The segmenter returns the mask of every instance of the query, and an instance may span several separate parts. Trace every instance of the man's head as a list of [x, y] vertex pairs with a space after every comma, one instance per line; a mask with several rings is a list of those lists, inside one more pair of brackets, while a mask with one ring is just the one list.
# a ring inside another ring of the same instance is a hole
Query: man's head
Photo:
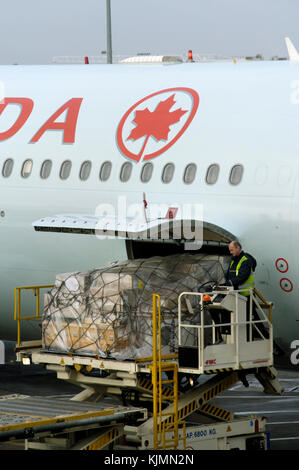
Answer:
[[230, 254], [234, 257], [239, 255], [241, 253], [242, 249], [242, 247], [240, 243], [236, 240], [234, 241], [232, 241], [229, 245], [229, 250]]

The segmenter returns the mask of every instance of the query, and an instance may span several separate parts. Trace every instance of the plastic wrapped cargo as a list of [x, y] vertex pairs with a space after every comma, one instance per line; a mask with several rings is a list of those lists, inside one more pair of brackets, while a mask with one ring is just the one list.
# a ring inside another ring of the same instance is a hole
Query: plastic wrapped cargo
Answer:
[[[198, 292], [202, 285], [210, 281], [220, 283], [224, 281], [224, 273], [227, 257], [200, 254], [181, 254], [164, 257], [130, 260], [114, 264], [105, 268], [57, 275], [54, 288], [45, 295], [43, 321], [43, 347], [49, 351], [87, 355], [120, 360], [133, 359], [152, 355], [152, 293], [159, 294], [161, 299], [162, 329], [162, 353], [166, 354], [177, 351], [177, 319], [178, 297], [181, 292]], [[188, 314], [187, 306], [183, 306], [183, 313]]]

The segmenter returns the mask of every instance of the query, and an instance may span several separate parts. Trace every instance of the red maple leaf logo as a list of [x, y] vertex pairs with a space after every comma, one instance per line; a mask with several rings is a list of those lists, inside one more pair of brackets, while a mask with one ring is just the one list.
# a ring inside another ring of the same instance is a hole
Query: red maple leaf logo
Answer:
[[154, 111], [152, 113], [147, 107], [143, 110], [136, 110], [133, 122], [136, 126], [131, 132], [127, 139], [137, 140], [142, 137], [145, 137], [140, 153], [138, 154], [137, 161], [140, 161], [148, 141], [151, 136], [158, 141], [163, 140], [167, 141], [170, 130], [170, 126], [180, 121], [181, 118], [187, 111], [180, 108], [170, 112], [170, 110], [176, 102], [174, 99], [175, 93], [164, 101], [160, 101]]
[[[185, 87], [175, 87], [158, 91], [146, 96], [130, 107], [123, 115], [118, 125], [116, 135], [116, 141], [118, 148], [122, 155], [137, 162], [143, 157], [144, 161], [150, 160], [157, 157], [165, 152], [179, 140], [189, 126], [196, 114], [199, 103], [199, 94], [193, 89]], [[184, 104], [188, 99], [191, 105], [187, 107], [188, 111], [181, 108], [171, 111], [171, 109], [176, 102], [174, 98], [176, 96], [178, 102], [184, 94]], [[148, 108], [142, 109], [141, 104], [154, 99], [156, 104], [156, 109], [152, 112]], [[150, 137], [159, 145], [154, 145], [148, 152], [144, 152]], [[142, 150], [136, 153], [135, 141], [143, 137]], [[167, 92], [169, 97], [165, 101], [161, 101], [157, 104], [156, 97]], [[176, 125], [174, 129], [170, 129], [171, 125], [179, 122], [185, 113], [188, 113], [188, 117], [182, 122]], [[161, 145], [160, 141], [165, 141], [165, 145]], [[132, 130], [132, 124], [135, 125]], [[173, 93], [169, 96], [170, 92]]]

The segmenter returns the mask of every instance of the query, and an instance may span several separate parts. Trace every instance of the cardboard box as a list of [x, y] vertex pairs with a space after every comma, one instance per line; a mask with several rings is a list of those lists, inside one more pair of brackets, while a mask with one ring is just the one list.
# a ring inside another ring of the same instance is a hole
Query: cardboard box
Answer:
[[133, 278], [131, 275], [120, 273], [114, 273], [102, 272], [92, 283], [91, 288], [92, 296], [107, 297], [114, 295], [118, 295], [122, 290], [127, 289], [131, 289], [133, 285]]
[[86, 291], [90, 285], [90, 277], [91, 271], [84, 272], [79, 272], [67, 273], [57, 274], [55, 281], [55, 286], [63, 292], [72, 294]]
[[128, 338], [120, 334], [120, 328], [117, 326], [113, 327], [113, 326], [90, 320], [90, 322], [85, 322], [80, 329], [80, 340], [78, 343], [78, 352], [87, 353], [94, 355], [107, 355], [113, 352], [122, 350], [128, 346]]
[[42, 321], [42, 344], [44, 348], [57, 351], [65, 352], [69, 352], [74, 349], [76, 349], [79, 343], [80, 339], [80, 325], [73, 323], [68, 323], [64, 321], [58, 320]]
[[98, 290], [95, 288], [90, 288], [89, 307], [92, 314], [100, 313], [123, 312], [123, 300], [121, 295], [117, 294], [109, 296], [100, 296]]

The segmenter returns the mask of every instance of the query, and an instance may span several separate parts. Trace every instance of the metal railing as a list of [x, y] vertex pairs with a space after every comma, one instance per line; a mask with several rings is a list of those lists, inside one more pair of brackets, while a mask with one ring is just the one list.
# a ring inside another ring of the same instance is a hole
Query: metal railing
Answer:
[[[166, 357], [168, 360], [172, 355], [163, 356], [161, 344], [161, 301], [159, 295], [153, 294], [153, 362], [151, 366], [152, 373], [153, 393], [153, 418], [154, 449], [163, 449], [172, 448], [177, 449], [179, 440], [178, 397], [178, 366], [176, 362], [165, 362]], [[167, 384], [172, 386], [172, 393], [170, 397], [173, 404], [173, 408], [172, 412], [162, 412], [163, 386]], [[162, 373], [166, 374], [167, 372], [171, 374], [172, 378], [162, 379]], [[165, 433], [171, 433], [174, 437], [167, 438]]]
[[[242, 326], [249, 329], [249, 334], [247, 338], [247, 344], [255, 340], [252, 335], [254, 330], [262, 340], [270, 339], [269, 357], [273, 357], [273, 341], [272, 318], [272, 303], [267, 302], [259, 292], [255, 289], [250, 289], [250, 295], [248, 300], [249, 304], [249, 318], [244, 321], [240, 321], [239, 316], [239, 300], [241, 291], [216, 291], [208, 293], [184, 292], [179, 295], [178, 304], [178, 345], [182, 347], [182, 329], [189, 330], [194, 330], [193, 338], [196, 343], [198, 351], [198, 359], [199, 369], [203, 372], [204, 356], [205, 347], [209, 345], [205, 343], [205, 330], [212, 329], [212, 345], [215, 345], [216, 329], [224, 327], [231, 327], [232, 344], [234, 345], [235, 353], [235, 367], [238, 368], [239, 364], [239, 331]], [[204, 296], [208, 295], [212, 296], [218, 294], [233, 295], [235, 298], [235, 305], [234, 310], [235, 316], [233, 321], [222, 323], [217, 323], [212, 319], [211, 324], [205, 324], [204, 314], [206, 309], [204, 300]], [[191, 323], [186, 320], [182, 321], [182, 300], [184, 296], [195, 296], [199, 297], [199, 322]], [[269, 338], [265, 338], [264, 334], [258, 326], [266, 323], [268, 330]], [[253, 319], [253, 306], [254, 304], [259, 316], [263, 319]], [[268, 318], [262, 308], [267, 308], [270, 313]], [[258, 299], [262, 301], [262, 304], [259, 303]]]
[[273, 303], [271, 302], [266, 301], [265, 299], [259, 291], [255, 288], [253, 290], [253, 294], [254, 294], [259, 298], [261, 302], [260, 307], [261, 305], [263, 309], [264, 308], [268, 309], [268, 318], [271, 324], [272, 324], [272, 309]]
[[[23, 286], [15, 287], [14, 292], [14, 320], [17, 321], [17, 345], [20, 346], [21, 342], [21, 320], [34, 320], [43, 317], [40, 314], [40, 289], [48, 289], [54, 287], [53, 283], [52, 285], [28, 286]], [[21, 311], [21, 292], [24, 290], [32, 290], [34, 296], [36, 296], [36, 310], [34, 315], [28, 315], [22, 316]]]
[[[155, 450], [162, 449], [177, 449], [179, 445], [179, 441], [183, 441], [183, 448], [186, 449], [186, 433], [185, 422], [179, 419], [178, 412], [178, 358], [178, 354], [162, 354], [162, 329], [161, 300], [159, 294], [152, 294], [152, 301], [153, 308], [152, 315], [153, 341], [153, 355], [150, 357], [137, 358], [135, 362], [150, 362], [149, 368], [151, 372], [153, 400], [153, 447]], [[172, 404], [170, 411], [163, 411], [163, 405], [165, 401]], [[181, 428], [181, 434], [178, 433]], [[163, 375], [167, 377], [163, 379]]]

